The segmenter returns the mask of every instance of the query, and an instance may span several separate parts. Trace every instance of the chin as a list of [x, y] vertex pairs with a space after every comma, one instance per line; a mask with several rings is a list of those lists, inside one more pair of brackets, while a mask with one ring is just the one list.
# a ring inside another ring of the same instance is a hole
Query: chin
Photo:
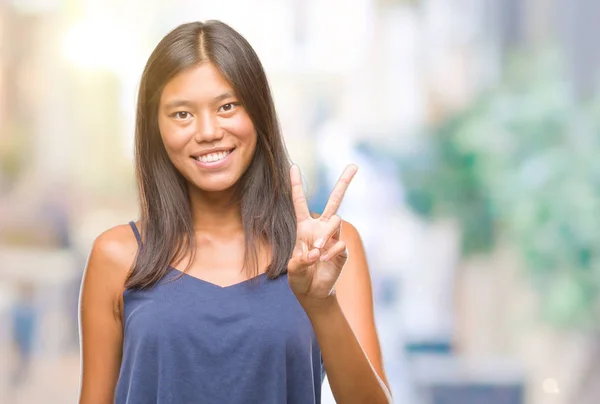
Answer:
[[231, 180], [214, 180], [212, 181], [195, 181], [191, 182], [191, 186], [192, 186], [200, 191], [204, 192], [208, 192], [212, 193], [213, 192], [217, 193], [227, 191], [233, 188], [236, 182]]

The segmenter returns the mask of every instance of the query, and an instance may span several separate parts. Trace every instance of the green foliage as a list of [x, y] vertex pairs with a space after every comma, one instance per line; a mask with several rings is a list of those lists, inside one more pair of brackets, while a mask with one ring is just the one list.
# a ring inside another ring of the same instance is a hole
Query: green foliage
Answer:
[[492, 250], [500, 236], [517, 247], [526, 264], [533, 284], [541, 293], [544, 318], [557, 325], [566, 327], [591, 325], [596, 314], [600, 282], [600, 230], [596, 218], [600, 210], [600, 99], [584, 103], [573, 100], [567, 82], [562, 78], [558, 59], [550, 57], [536, 59], [530, 58], [514, 59], [502, 83], [492, 91], [481, 96], [470, 108], [445, 122], [428, 137], [428, 143], [422, 152], [401, 158], [402, 175], [407, 191], [407, 200], [414, 210], [427, 217], [454, 216], [460, 221], [464, 233], [463, 252], [467, 255]]

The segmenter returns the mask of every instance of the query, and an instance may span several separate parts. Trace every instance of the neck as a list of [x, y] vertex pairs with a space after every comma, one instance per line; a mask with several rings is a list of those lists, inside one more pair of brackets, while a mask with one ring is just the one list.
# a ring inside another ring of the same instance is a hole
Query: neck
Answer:
[[194, 224], [194, 228], [197, 233], [203, 233], [208, 235], [229, 237], [234, 234], [238, 234], [243, 231], [242, 223], [241, 210], [239, 203], [232, 204], [230, 201], [233, 193], [229, 191], [207, 193], [197, 189], [190, 189], [190, 203]]

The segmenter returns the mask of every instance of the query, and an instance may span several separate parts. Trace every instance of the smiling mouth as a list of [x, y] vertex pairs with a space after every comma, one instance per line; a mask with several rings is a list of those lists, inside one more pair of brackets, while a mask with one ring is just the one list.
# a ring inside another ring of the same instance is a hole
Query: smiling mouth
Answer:
[[206, 154], [199, 156], [195, 157], [191, 157], [193, 158], [199, 162], [204, 163], [213, 163], [218, 162], [225, 159], [234, 149], [231, 149], [231, 150], [215, 152]]

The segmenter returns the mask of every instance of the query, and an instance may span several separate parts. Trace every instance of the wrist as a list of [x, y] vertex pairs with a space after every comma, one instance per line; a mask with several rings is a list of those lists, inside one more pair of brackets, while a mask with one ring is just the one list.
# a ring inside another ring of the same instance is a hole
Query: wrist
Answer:
[[309, 317], [309, 318], [325, 316], [340, 308], [339, 307], [337, 296], [334, 291], [330, 295], [324, 298], [317, 298], [306, 296], [296, 296], [299, 302]]

